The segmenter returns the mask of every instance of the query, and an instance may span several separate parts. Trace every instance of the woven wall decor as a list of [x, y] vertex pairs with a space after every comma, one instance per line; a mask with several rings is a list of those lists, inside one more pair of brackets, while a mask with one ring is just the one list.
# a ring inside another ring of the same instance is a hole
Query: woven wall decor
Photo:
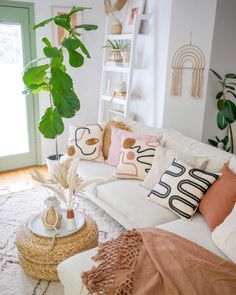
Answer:
[[[191, 97], [201, 97], [203, 77], [203, 72], [205, 65], [205, 60], [203, 51], [199, 47], [192, 45], [190, 40], [189, 44], [184, 45], [177, 49], [173, 56], [171, 65], [172, 71], [172, 80], [170, 92], [170, 96], [181, 96], [182, 77], [182, 73], [184, 69], [192, 69], [192, 78]], [[190, 62], [192, 66], [186, 68], [185, 64]]]
[[112, 12], [121, 10], [125, 5], [127, 2], [127, 0], [116, 0], [116, 2], [112, 5], [110, 0], [104, 0], [104, 5], [106, 14], [108, 14]]

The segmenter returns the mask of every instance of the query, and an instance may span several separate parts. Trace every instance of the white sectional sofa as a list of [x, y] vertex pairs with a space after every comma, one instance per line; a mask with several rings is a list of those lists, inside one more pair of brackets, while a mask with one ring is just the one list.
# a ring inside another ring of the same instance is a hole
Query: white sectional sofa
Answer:
[[[90, 178], [98, 176], [113, 180], [112, 181], [101, 185], [91, 191], [86, 193], [89, 198], [127, 229], [141, 227], [156, 227], [173, 232], [190, 240], [195, 242], [211, 251], [217, 255], [227, 259], [221, 251], [216, 247], [211, 238], [211, 232], [200, 213], [196, 213], [191, 221], [186, 221], [180, 218], [169, 210], [158, 205], [148, 200], [147, 196], [150, 191], [141, 186], [142, 181], [134, 180], [119, 180], [111, 177], [115, 168], [103, 163], [99, 163], [87, 161], [81, 161], [79, 168], [79, 174], [84, 178]], [[64, 286], [66, 295], [72, 295], [87, 294], [85, 289], [81, 294], [82, 283], [80, 276], [81, 272], [90, 269], [94, 263], [91, 258], [96, 252], [96, 248], [76, 255], [59, 264], [58, 269], [59, 278]], [[166, 130], [167, 134], [174, 140], [183, 146], [183, 150], [186, 148], [190, 149], [199, 155], [206, 156], [220, 165], [225, 162], [229, 162], [232, 170], [236, 171], [235, 162], [235, 156], [205, 144], [196, 141], [181, 134], [174, 130]], [[162, 130], [148, 127], [132, 121], [125, 122], [130, 125], [134, 131], [147, 132], [151, 134], [159, 134]]]

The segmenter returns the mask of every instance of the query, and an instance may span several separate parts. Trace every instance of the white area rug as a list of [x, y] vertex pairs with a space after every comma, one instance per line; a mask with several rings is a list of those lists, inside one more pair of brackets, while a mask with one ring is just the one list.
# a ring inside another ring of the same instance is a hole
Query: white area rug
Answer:
[[[44, 189], [40, 188], [33, 189], [9, 194], [0, 195], [0, 295], [63, 295], [64, 293], [63, 288], [60, 282], [49, 282], [33, 278], [24, 273], [18, 263], [17, 254], [17, 250], [15, 244], [15, 238], [18, 227], [32, 215], [41, 212], [43, 208], [43, 201], [48, 195]], [[78, 197], [77, 201], [78, 201], [77, 207], [80, 210], [91, 216], [97, 223], [100, 231], [99, 238], [100, 243], [117, 236], [120, 232], [124, 231], [124, 228], [88, 199], [83, 197]]]

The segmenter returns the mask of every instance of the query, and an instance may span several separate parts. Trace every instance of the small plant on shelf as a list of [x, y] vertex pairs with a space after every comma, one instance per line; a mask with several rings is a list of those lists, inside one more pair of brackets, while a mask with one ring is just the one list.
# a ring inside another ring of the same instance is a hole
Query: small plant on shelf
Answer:
[[[229, 132], [229, 136], [225, 136], [221, 141], [217, 136], [216, 141], [211, 139], [208, 140], [209, 143], [214, 146], [221, 147], [227, 151], [234, 152], [234, 145], [233, 141], [234, 141], [232, 128], [232, 124], [236, 121], [236, 106], [233, 100], [236, 96], [236, 84], [234, 81], [236, 78], [236, 74], [230, 73], [226, 74], [223, 79], [216, 71], [211, 69], [211, 71], [216, 77], [221, 87], [220, 91], [216, 95], [218, 113], [217, 114], [217, 125], [219, 129], [223, 130], [228, 127]], [[229, 147], [227, 146], [229, 142]]]
[[129, 50], [130, 46], [130, 44], [121, 40], [116, 40], [112, 41], [108, 39], [107, 42], [107, 44], [102, 48], [108, 48], [109, 50], [108, 57], [108, 61], [110, 62], [114, 62], [118, 64], [120, 64], [123, 62], [123, 58], [122, 53]]

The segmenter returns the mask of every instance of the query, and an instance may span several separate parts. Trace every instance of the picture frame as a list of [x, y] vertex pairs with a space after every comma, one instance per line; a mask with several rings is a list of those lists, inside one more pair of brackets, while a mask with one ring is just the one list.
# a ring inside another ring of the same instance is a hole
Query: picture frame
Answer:
[[[53, 22], [52, 24], [52, 29], [54, 46], [61, 46], [61, 44], [63, 40], [67, 35], [68, 34], [66, 30], [62, 27], [56, 26]], [[52, 16], [54, 17], [64, 13], [68, 13], [72, 9], [72, 5], [71, 7], [61, 6], [52, 6]], [[72, 26], [83, 24], [83, 12], [79, 12], [81, 13], [77, 13], [72, 16]], [[78, 32], [82, 34], [81, 32], [81, 31]], [[81, 39], [82, 37], [82, 35], [81, 34]]]
[[[129, 34], [133, 32], [134, 20], [136, 14], [143, 14], [146, 2], [146, 0], [129, 0], [127, 4], [125, 17], [124, 21], [122, 25], [122, 34]], [[141, 24], [140, 25], [141, 27]]]

